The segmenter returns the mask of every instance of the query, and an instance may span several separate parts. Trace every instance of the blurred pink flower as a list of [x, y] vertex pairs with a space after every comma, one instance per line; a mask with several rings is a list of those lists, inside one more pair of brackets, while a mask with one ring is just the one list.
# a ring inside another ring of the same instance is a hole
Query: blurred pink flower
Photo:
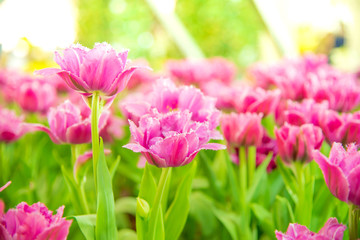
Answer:
[[16, 100], [23, 110], [31, 112], [35, 112], [46, 113], [49, 109], [56, 102], [57, 96], [56, 90], [54, 86], [50, 84], [40, 80], [34, 79], [30, 81], [25, 81], [20, 84], [17, 89]]
[[320, 103], [316, 103], [313, 99], [305, 99], [300, 103], [289, 100], [288, 99], [287, 106], [287, 110], [286, 110], [284, 115], [285, 119], [285, 121], [292, 125], [295, 125], [300, 126], [307, 123], [310, 123], [316, 126], [320, 126], [320, 116], [328, 109], [328, 105], [329, 105], [327, 101], [324, 101]]
[[360, 185], [360, 152], [357, 151], [357, 145], [353, 144], [349, 144], [346, 152], [340, 143], [333, 143], [330, 153], [329, 158], [327, 158], [322, 154], [318, 151], [314, 151], [314, 159], [318, 164], [323, 173], [325, 181], [331, 193], [340, 200], [346, 202], [350, 202], [356, 205], [360, 206], [360, 191], [359, 193]]
[[121, 139], [124, 135], [123, 127], [127, 124], [125, 120], [121, 118], [117, 117], [112, 114], [110, 114], [107, 120], [105, 125], [99, 133], [100, 137], [104, 140], [104, 142], [112, 143], [114, 139]]
[[317, 72], [312, 74], [309, 78], [309, 82], [307, 85], [307, 97], [313, 99], [317, 102], [321, 102], [325, 100], [329, 102], [329, 108], [334, 110], [339, 111], [345, 112], [350, 111], [359, 105], [360, 101], [360, 87], [357, 83], [355, 77], [350, 74], [343, 73], [334, 69], [318, 69]]
[[60, 65], [61, 69], [48, 68], [38, 71], [39, 74], [46, 76], [57, 74], [67, 83], [69, 87], [79, 92], [85, 96], [90, 96], [95, 91], [99, 91], [106, 96], [112, 96], [123, 90], [126, 86], [131, 76], [137, 67], [126, 68], [128, 50], [117, 53], [108, 43], [96, 43], [93, 49], [89, 49], [78, 44], [65, 49], [62, 56], [57, 52], [55, 52], [55, 61]]
[[205, 84], [211, 80], [216, 80], [228, 84], [234, 79], [236, 72], [236, 68], [234, 64], [223, 58], [219, 57], [213, 57], [215, 58], [196, 60], [169, 60], [167, 63], [167, 68], [171, 76], [176, 79], [187, 85], [192, 84], [198, 85]]
[[327, 110], [319, 114], [319, 120], [320, 124], [319, 125], [322, 129], [328, 143], [331, 144], [335, 142], [340, 142], [345, 145], [354, 142], [360, 144], [360, 112], [350, 113], [345, 113], [341, 115], [335, 111], [331, 110]]
[[217, 80], [213, 80], [201, 85], [201, 90], [205, 95], [216, 98], [216, 107], [220, 109], [230, 109], [234, 108], [233, 104], [234, 102], [234, 98], [235, 92], [234, 87], [218, 81]]
[[265, 115], [267, 115], [274, 112], [280, 100], [281, 93], [279, 90], [267, 91], [261, 88], [244, 87], [242, 88], [237, 88], [233, 97], [233, 104], [236, 110], [240, 113], [250, 112], [255, 113], [262, 113]]
[[136, 70], [131, 77], [127, 85], [127, 89], [133, 89], [138, 87], [141, 85], [146, 85], [154, 83], [157, 79], [161, 77], [161, 75], [153, 72], [149, 66], [149, 63], [144, 59], [138, 59], [133, 61], [128, 65], [130, 66], [134, 66], [143, 67]]
[[229, 114], [222, 115], [221, 120], [221, 129], [228, 144], [229, 148], [244, 146], [260, 146], [264, 133], [264, 129], [261, 124], [262, 114], [250, 113], [241, 113], [239, 114], [233, 113]]
[[221, 139], [221, 135], [216, 129], [219, 123], [220, 117], [220, 111], [215, 106], [216, 99], [204, 95], [199, 89], [189, 86], [176, 87], [173, 82], [167, 79], [160, 79], [154, 86], [153, 90], [145, 96], [139, 97], [139, 100], [134, 100], [130, 99], [122, 103], [120, 107], [126, 116], [136, 124], [139, 119], [145, 114], [150, 114], [155, 110], [161, 113], [166, 113], [175, 110], [189, 110], [191, 113], [191, 120], [203, 123], [207, 122], [211, 131], [212, 129], [211, 138], [214, 139]]
[[319, 149], [323, 141], [324, 137], [320, 128], [315, 126], [312, 124], [305, 124], [301, 126], [295, 126], [284, 123], [286, 124], [279, 129], [275, 129], [275, 132], [278, 149], [278, 153], [285, 164], [290, 165], [295, 161], [299, 161], [303, 163], [307, 163], [313, 160], [312, 153], [314, 149]]
[[36, 128], [36, 124], [32, 124], [23, 122], [23, 117], [17, 117], [15, 113], [12, 111], [0, 107], [0, 142], [5, 142], [7, 143], [12, 142], [17, 140], [25, 134], [29, 132], [32, 132], [37, 130]]
[[346, 226], [338, 222], [336, 218], [329, 218], [325, 224], [318, 233], [311, 232], [306, 226], [300, 225], [296, 223], [291, 223], [288, 228], [285, 234], [276, 230], [275, 232], [277, 240], [342, 240], [345, 229], [346, 231]]
[[66, 240], [72, 220], [66, 220], [62, 217], [64, 208], [64, 206], [60, 207], [55, 215], [42, 203], [39, 202], [29, 206], [26, 202], [22, 202], [14, 209], [10, 209], [4, 215], [0, 216], [0, 239], [11, 240], [11, 239], [22, 240], [31, 240], [29, 239], [44, 240], [48, 239], [57, 240]]
[[[36, 128], [47, 133], [54, 143], [59, 144], [69, 143], [70, 144], [80, 144], [87, 143], [91, 142], [91, 122], [90, 118], [83, 118], [79, 108], [67, 100], [56, 108], [51, 108], [48, 114], [48, 119], [50, 128], [40, 125]], [[109, 116], [109, 111], [103, 111], [99, 121], [99, 132], [103, 129]]]
[[142, 152], [150, 164], [160, 167], [176, 167], [185, 165], [191, 162], [199, 151], [203, 149], [219, 150], [225, 148], [225, 146], [215, 143], [209, 143], [211, 131], [209, 129], [208, 123], [195, 122], [191, 120], [191, 113], [187, 110], [183, 111], [175, 111], [167, 113], [155, 113], [152, 115], [145, 115], [140, 119], [138, 128], [130, 119], [130, 130], [135, 143], [130, 143], [124, 146], [124, 147], [136, 152]]

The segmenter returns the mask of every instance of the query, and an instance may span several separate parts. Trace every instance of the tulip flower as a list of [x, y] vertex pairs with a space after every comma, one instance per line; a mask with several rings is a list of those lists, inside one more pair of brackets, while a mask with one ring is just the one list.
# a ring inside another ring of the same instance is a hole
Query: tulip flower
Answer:
[[65, 240], [69, 232], [69, 229], [72, 222], [71, 220], [67, 220], [62, 217], [64, 209], [64, 206], [60, 207], [55, 215], [42, 203], [39, 202], [32, 205], [22, 202], [15, 209], [11, 209], [1, 216], [0, 217], [0, 239], [11, 240], [11, 239], [22, 240], [27, 240], [31, 239], [42, 240], [48, 239]]
[[13, 142], [17, 140], [25, 134], [29, 132], [32, 132], [37, 130], [34, 124], [27, 123], [23, 122], [23, 117], [17, 117], [15, 113], [7, 109], [1, 109], [0, 107], [0, 142], [4, 142], [8, 143]]
[[[59, 144], [63, 144], [67, 143], [74, 144], [80, 144], [87, 143], [91, 142], [91, 125], [90, 118], [83, 118], [81, 115], [80, 109], [68, 100], [56, 108], [52, 108], [49, 110], [48, 117], [50, 128], [42, 126], [38, 126], [37, 129], [46, 132], [54, 143]], [[100, 118], [99, 123], [99, 130], [103, 129], [109, 116], [109, 112], [104, 111]]]
[[227, 142], [230, 147], [251, 146], [258, 146], [261, 144], [262, 138], [264, 134], [264, 129], [261, 124], [262, 114], [249, 113], [235, 114], [237, 113], [232, 113], [228, 115], [223, 115], [221, 119], [221, 129]]
[[291, 223], [288, 228], [285, 234], [276, 230], [275, 232], [277, 240], [334, 240], [343, 240], [344, 231], [346, 230], [346, 226], [342, 224], [338, 223], [337, 218], [330, 218], [320, 230], [317, 234], [311, 231], [305, 226], [295, 223]]
[[151, 114], [154, 110], [161, 113], [166, 113], [178, 109], [183, 111], [188, 109], [191, 113], [191, 120], [203, 123], [207, 122], [211, 131], [211, 139], [221, 139], [221, 136], [216, 129], [219, 123], [220, 115], [220, 111], [215, 107], [216, 99], [204, 95], [200, 90], [190, 86], [185, 86], [177, 88], [174, 83], [167, 79], [160, 79], [154, 87], [153, 90], [144, 97], [139, 97], [139, 100], [131, 99], [122, 103], [120, 108], [123, 110], [125, 116], [126, 116], [136, 124], [143, 114]]
[[360, 194], [359, 190], [360, 182], [360, 152], [357, 151], [357, 146], [354, 144], [349, 144], [346, 152], [340, 143], [333, 143], [329, 157], [328, 159], [322, 154], [318, 151], [314, 151], [314, 159], [318, 164], [323, 173], [326, 183], [331, 193], [340, 200], [346, 202], [350, 202], [356, 205], [360, 206]]
[[301, 126], [293, 126], [286, 123], [279, 129], [275, 129], [275, 132], [278, 149], [278, 153], [285, 164], [290, 165], [294, 162], [297, 161], [304, 163], [307, 163], [313, 160], [312, 154], [313, 150], [321, 147], [322, 142], [324, 138], [321, 129], [311, 124], [305, 124]]
[[210, 80], [217, 80], [226, 84], [228, 84], [234, 79], [236, 71], [235, 65], [225, 59], [218, 57], [213, 58], [200, 60], [169, 60], [167, 63], [167, 67], [169, 72], [172, 77], [179, 80], [187, 85], [192, 84], [196, 84], [200, 85], [205, 84]]
[[307, 123], [310, 123], [316, 126], [320, 126], [320, 117], [329, 107], [328, 101], [324, 101], [320, 103], [316, 103], [313, 99], [305, 99], [300, 103], [288, 100], [287, 105], [287, 110], [286, 110], [284, 115], [285, 119], [285, 121], [292, 125], [295, 125], [300, 126]]
[[96, 43], [93, 49], [89, 49], [78, 44], [77, 44], [65, 49], [62, 56], [57, 52], [55, 52], [55, 60], [59, 65], [61, 69], [50, 68], [38, 71], [39, 74], [46, 76], [56, 74], [62, 78], [67, 83], [69, 87], [79, 92], [85, 96], [91, 96], [93, 92], [97, 91], [106, 96], [113, 96], [124, 89], [131, 76], [137, 67], [126, 68], [128, 51], [124, 51], [117, 53], [108, 43]]
[[39, 80], [33, 80], [31, 81], [23, 82], [17, 91], [16, 100], [23, 110], [31, 112], [37, 112], [46, 113], [51, 106], [55, 103], [56, 99], [56, 90], [54, 86], [49, 83], [44, 82]]
[[268, 115], [274, 111], [280, 100], [280, 91], [278, 90], [271, 91], [267, 91], [261, 88], [256, 88], [254, 89], [250, 87], [245, 87], [241, 89], [240, 88], [235, 90], [235, 94], [233, 98], [233, 104], [236, 110], [240, 113], [250, 112], [257, 113], [263, 113], [264, 115]]
[[217, 150], [224, 149], [225, 146], [214, 143], [209, 143], [211, 131], [207, 123], [195, 122], [191, 120], [191, 113], [187, 110], [183, 111], [175, 111], [167, 113], [155, 113], [152, 115], [148, 114], [140, 118], [139, 125], [138, 127], [129, 119], [130, 129], [134, 142], [123, 146], [135, 152], [142, 152], [150, 164], [163, 168], [170, 167], [177, 167], [185, 165], [191, 162], [199, 151], [203, 149]]

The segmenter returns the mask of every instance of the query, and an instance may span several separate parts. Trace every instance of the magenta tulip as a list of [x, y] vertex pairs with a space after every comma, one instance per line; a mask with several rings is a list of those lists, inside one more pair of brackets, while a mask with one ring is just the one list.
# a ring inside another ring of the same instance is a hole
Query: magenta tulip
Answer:
[[9, 240], [28, 240], [32, 239], [37, 240], [44, 240], [48, 239], [55, 240], [66, 240], [69, 230], [72, 220], [67, 220], [62, 217], [64, 208], [64, 206], [60, 207], [55, 215], [42, 203], [39, 202], [32, 205], [22, 202], [15, 209], [11, 209], [1, 216], [0, 217], [0, 239]]
[[300, 103], [288, 100], [287, 105], [287, 110], [286, 110], [284, 115], [285, 119], [284, 120], [290, 124], [300, 126], [307, 123], [310, 123], [316, 126], [320, 126], [320, 116], [328, 109], [328, 105], [329, 105], [327, 101], [324, 101], [320, 103], [316, 103], [313, 99], [305, 99]]
[[290, 165], [295, 161], [306, 163], [310, 162], [313, 158], [312, 153], [314, 149], [318, 149], [320, 148], [324, 138], [321, 129], [311, 124], [305, 124], [301, 126], [293, 126], [286, 123], [279, 129], [275, 129], [275, 132], [278, 149], [278, 153], [285, 164]]
[[211, 131], [209, 127], [208, 123], [195, 122], [191, 120], [191, 113], [187, 110], [183, 111], [175, 111], [167, 113], [156, 113], [143, 116], [140, 120], [138, 128], [130, 119], [130, 129], [134, 142], [123, 146], [135, 152], [142, 152], [149, 163], [161, 167], [176, 167], [185, 165], [191, 162], [199, 151], [203, 149], [219, 150], [225, 148], [225, 146], [214, 143], [209, 143]]
[[29, 132], [35, 131], [37, 130], [34, 124], [27, 123], [23, 122], [23, 118], [21, 117], [17, 117], [15, 113], [7, 109], [1, 109], [0, 107], [0, 142], [5, 142], [7, 143], [12, 142], [17, 140], [25, 134]]
[[237, 148], [241, 146], [258, 146], [261, 144], [262, 138], [264, 134], [264, 129], [261, 124], [262, 114], [250, 113], [242, 113], [240, 114], [232, 113], [228, 115], [224, 114], [221, 119], [221, 129], [228, 144], [229, 148], [235, 147]]
[[45, 76], [56, 74], [62, 78], [67, 83], [69, 87], [81, 93], [86, 96], [90, 96], [94, 91], [98, 91], [107, 96], [112, 96], [123, 90], [127, 84], [136, 67], [127, 68], [127, 51], [123, 51], [118, 54], [108, 43], [97, 43], [93, 49], [89, 49], [78, 44], [65, 49], [62, 56], [57, 52], [55, 52], [55, 60], [62, 69], [54, 69], [52, 68], [41, 70], [38, 73]]
[[357, 146], [354, 144], [349, 144], [346, 152], [340, 143], [333, 143], [329, 157], [328, 159], [322, 154], [318, 151], [314, 151], [314, 159], [318, 164], [323, 173], [325, 181], [331, 193], [340, 200], [346, 202], [350, 202], [356, 205], [360, 206], [360, 152], [357, 151]]
[[56, 90], [54, 86], [49, 83], [35, 79], [31, 81], [23, 82], [17, 91], [16, 100], [23, 110], [31, 112], [35, 112], [46, 113], [49, 109], [55, 103], [56, 99]]
[[216, 129], [219, 123], [220, 117], [220, 111], [215, 107], [216, 99], [204, 95], [200, 90], [190, 86], [177, 87], [168, 79], [160, 79], [154, 86], [153, 90], [145, 96], [138, 97], [139, 100], [135, 99], [129, 99], [121, 104], [121, 108], [126, 116], [136, 124], [143, 114], [150, 114], [154, 111], [162, 113], [170, 112], [177, 109], [183, 111], [188, 109], [191, 113], [191, 120], [203, 123], [207, 122], [211, 131], [212, 129], [211, 138], [214, 139], [221, 139], [221, 136]]
[[[54, 143], [59, 144], [63, 144], [67, 143], [72, 144], [76, 144], [91, 143], [91, 123], [90, 118], [83, 118], [79, 108], [67, 100], [56, 108], [52, 108], [49, 110], [48, 117], [50, 128], [42, 126], [38, 126], [37, 130], [38, 129], [47, 133]], [[99, 121], [99, 130], [101, 131], [104, 127], [109, 116], [109, 111], [103, 111]]]
[[346, 231], [346, 226], [342, 224], [338, 223], [337, 218], [330, 218], [320, 230], [317, 234], [309, 230], [306, 226], [300, 225], [296, 223], [291, 223], [288, 228], [285, 234], [276, 230], [275, 232], [277, 240], [342, 240], [345, 229]]
[[265, 115], [267, 115], [274, 112], [280, 100], [280, 95], [282, 93], [278, 90], [271, 91], [267, 91], [261, 88], [242, 87], [244, 88], [239, 88], [235, 90], [235, 94], [233, 97], [233, 104], [236, 110], [240, 113], [250, 112], [257, 113], [262, 113]]

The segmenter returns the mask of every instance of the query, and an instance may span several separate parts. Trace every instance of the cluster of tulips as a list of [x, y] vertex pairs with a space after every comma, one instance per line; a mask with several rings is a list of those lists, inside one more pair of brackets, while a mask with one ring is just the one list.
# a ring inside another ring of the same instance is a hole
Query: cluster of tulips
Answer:
[[[200, 60], [169, 60], [162, 72], [153, 72], [145, 60], [128, 61], [127, 51], [117, 52], [108, 43], [97, 43], [92, 50], [78, 44], [55, 53], [55, 61], [60, 67], [38, 70], [32, 75], [4, 69], [0, 73], [0, 146], [0, 207], [0, 239], [102, 239], [172, 240], [177, 239], [315, 239], [334, 240], [359, 238], [360, 194], [360, 112], [355, 111], [360, 105], [360, 84], [356, 74], [342, 72], [329, 65], [326, 57], [309, 54], [296, 59], [287, 59], [272, 65], [261, 63], [251, 66], [243, 80], [236, 80], [236, 66], [220, 57]], [[46, 207], [61, 203], [55, 215]], [[12, 203], [21, 197], [25, 198], [14, 209]]]

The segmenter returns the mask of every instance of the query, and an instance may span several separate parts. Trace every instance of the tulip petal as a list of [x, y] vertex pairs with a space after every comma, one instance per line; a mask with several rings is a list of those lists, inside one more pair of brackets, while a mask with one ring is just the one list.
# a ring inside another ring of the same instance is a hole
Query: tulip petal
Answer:
[[314, 154], [313, 155], [314, 159], [318, 164], [323, 173], [325, 181], [331, 193], [336, 197], [342, 201], [346, 202], [348, 201], [349, 193], [350, 190], [348, 181], [345, 176], [341, 169], [337, 166], [333, 164], [323, 155], [318, 151], [317, 150], [312, 153]]
[[350, 189], [348, 200], [352, 202], [354, 204], [359, 206], [360, 204], [360, 165], [357, 166], [357, 167], [350, 171], [350, 173], [348, 176], [349, 187]]
[[120, 73], [119, 74], [109, 87], [105, 90], [109, 91], [109, 94], [107, 95], [114, 95], [123, 90], [126, 86], [131, 77], [134, 72], [138, 67], [131, 67]]
[[325, 224], [322, 228], [318, 233], [320, 235], [328, 237], [328, 239], [337, 240], [342, 240], [343, 238], [344, 231], [346, 230], [346, 226], [342, 224], [339, 223], [336, 218], [330, 218]]
[[72, 222], [72, 220], [68, 220], [66, 221], [57, 223], [59, 224], [54, 224], [47, 228], [40, 234], [39, 234], [35, 240], [46, 240], [51, 239], [64, 240], [66, 239], [68, 234], [69, 234], [69, 229]]
[[76, 91], [80, 91], [81, 92], [86, 93], [91, 90], [90, 89], [87, 83], [81, 78], [76, 76], [72, 73], [68, 71], [61, 71], [57, 73], [67, 84], [69, 87]]
[[135, 152], [148, 152], [148, 150], [142, 146], [138, 144], [134, 143], [130, 143], [123, 146], [123, 147], [131, 150]]
[[9, 233], [6, 229], [1, 223], [0, 225], [0, 239], [3, 240], [12, 240], [12, 238]]
[[75, 144], [91, 143], [91, 123], [88, 119], [88, 121], [84, 121], [73, 125], [67, 129], [66, 134], [66, 138], [68, 143]]

